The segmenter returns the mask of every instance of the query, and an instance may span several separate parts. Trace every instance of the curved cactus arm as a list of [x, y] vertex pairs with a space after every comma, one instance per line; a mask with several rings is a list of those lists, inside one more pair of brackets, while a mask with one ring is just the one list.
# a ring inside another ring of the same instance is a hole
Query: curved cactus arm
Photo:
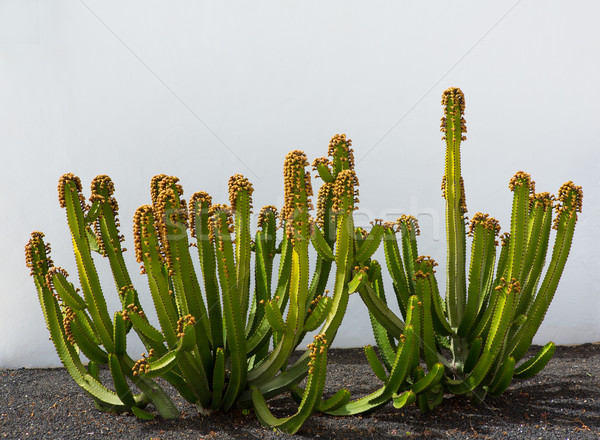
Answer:
[[146, 367], [142, 371], [145, 377], [152, 378], [162, 376], [173, 369], [177, 363], [178, 351], [176, 350], [171, 350], [158, 359], [154, 359], [145, 363]]
[[[390, 371], [395, 357], [396, 347], [394, 338], [377, 320], [373, 314], [369, 310], [369, 314], [375, 340], [383, 362], [387, 370]], [[378, 297], [385, 303], [386, 303], [385, 291], [384, 291], [381, 267], [376, 260], [372, 260], [369, 264], [369, 278]]]
[[499, 396], [507, 389], [511, 382], [513, 377], [515, 366], [515, 359], [510, 356], [505, 359], [503, 363], [495, 377], [488, 387], [488, 394], [493, 397]]
[[[74, 342], [81, 351], [89, 360], [104, 364], [108, 363], [108, 354], [99, 346], [99, 342], [85, 319], [83, 311], [75, 311], [73, 315], [73, 320], [68, 323], [68, 327], [70, 334], [73, 338]], [[66, 319], [62, 321], [65, 323]]]
[[[443, 184], [443, 195], [446, 200], [447, 267], [447, 291], [446, 298], [450, 327], [458, 328], [464, 314], [466, 302], [466, 276], [465, 272], [466, 254], [465, 225], [466, 202], [464, 191], [464, 185], [461, 174], [460, 149], [461, 141], [466, 139], [463, 135], [466, 130], [466, 124], [463, 117], [465, 106], [464, 94], [457, 88], [449, 88], [443, 93], [442, 104], [444, 108], [444, 115], [442, 119], [441, 130], [444, 134], [443, 138], [446, 142], [445, 173]], [[462, 358], [462, 353], [458, 350], [457, 357]], [[462, 345], [458, 342], [458, 348]]]
[[508, 347], [508, 353], [513, 356], [518, 362], [528, 349], [535, 334], [552, 300], [565, 265], [570, 249], [577, 220], [577, 212], [581, 212], [582, 194], [581, 187], [575, 185], [571, 182], [567, 182], [559, 190], [560, 205], [557, 209], [557, 215], [554, 226], [557, 230], [552, 256], [543, 280], [536, 295], [527, 312], [527, 319], [511, 338]]
[[108, 363], [113, 380], [116, 392], [123, 403], [130, 408], [136, 406], [135, 400], [127, 382], [119, 361], [118, 355], [109, 352], [108, 358], [109, 362]]
[[[329, 411], [333, 411], [339, 408], [349, 402], [351, 397], [351, 393], [345, 389], [339, 389], [334, 395], [327, 399], [322, 401], [317, 407], [317, 411], [324, 413]], [[298, 386], [296, 386], [291, 389], [291, 395], [298, 405], [302, 401], [305, 390]]]
[[304, 391], [302, 400], [297, 411], [293, 416], [282, 418], [277, 418], [271, 413], [259, 388], [253, 390], [252, 396], [255, 412], [259, 420], [263, 425], [280, 429], [284, 432], [292, 434], [296, 433], [302, 425], [312, 414], [317, 408], [321, 401], [325, 383], [327, 360], [327, 342], [323, 339], [324, 335], [316, 335], [314, 343], [310, 346], [311, 356], [311, 360], [309, 364], [309, 370], [306, 390]]
[[386, 224], [383, 239], [385, 256], [388, 269], [393, 281], [399, 307], [403, 317], [406, 317], [406, 309], [410, 295], [409, 287], [396, 237], [393, 227], [393, 224]]
[[356, 289], [359, 293], [364, 303], [375, 318], [385, 329], [389, 333], [396, 338], [404, 331], [405, 325], [389, 308], [385, 302], [377, 295], [367, 278], [368, 278], [367, 274], [363, 271], [356, 274], [351, 283], [352, 285], [356, 284]]
[[[310, 360], [310, 351], [306, 350], [295, 363], [287, 368], [276, 376], [258, 387], [253, 387], [259, 389], [261, 393], [267, 400], [275, 396], [279, 395], [292, 389], [307, 376], [308, 368], [308, 364]], [[237, 404], [244, 407], [252, 404], [252, 395], [253, 389], [248, 388], [240, 394]]]
[[98, 334], [107, 351], [113, 352], [112, 329], [112, 322], [108, 312], [97, 272], [91, 254], [90, 246], [88, 242], [83, 209], [83, 198], [80, 179], [72, 174], [64, 174], [59, 181], [59, 197], [60, 205], [66, 209], [68, 223], [71, 233], [73, 246], [82, 289], [84, 293], [84, 298]]
[[262, 350], [266, 345], [268, 349], [269, 339], [272, 334], [272, 328], [269, 322], [264, 315], [262, 319], [258, 325], [256, 329], [246, 340], [246, 344], [247, 356], [252, 356]]
[[[415, 369], [413, 374], [414, 384], [410, 389], [416, 397], [416, 404], [421, 413], [427, 413], [440, 403], [439, 395], [443, 396], [443, 392], [438, 384], [443, 376], [443, 366], [440, 364], [436, 364], [426, 376], [421, 366]], [[434, 393], [434, 389], [440, 388], [440, 390]], [[414, 389], [419, 389], [421, 390], [418, 394]]]
[[318, 408], [319, 412], [324, 412], [333, 411], [339, 408], [344, 405], [350, 401], [351, 395], [349, 391], [345, 389], [339, 389], [334, 395], [327, 399], [321, 402]]
[[417, 396], [412, 390], [407, 390], [399, 394], [395, 394], [392, 396], [393, 406], [397, 409], [401, 409], [416, 402]]
[[[136, 405], [131, 408], [137, 417], [146, 418], [151, 415], [142, 411], [137, 411], [133, 408], [140, 407], [144, 408], [145, 404], [140, 406], [140, 398], [142, 403], [152, 403], [162, 418], [169, 419], [179, 418], [179, 412], [165, 391], [155, 382], [143, 376], [135, 373], [134, 369], [135, 363], [127, 354], [122, 356], [112, 356], [112, 362], [118, 361], [118, 365], [111, 365], [111, 371], [120, 367], [123, 376], [128, 378], [141, 392], [140, 396], [133, 396], [136, 401]], [[127, 393], [124, 387], [123, 392]], [[172, 375], [167, 377], [172, 379]]]
[[[432, 388], [439, 384], [444, 375], [445, 368], [444, 368], [443, 364], [438, 362], [439, 363], [435, 363], [426, 375], [422, 375], [418, 380], [414, 382], [410, 389], [416, 394], [420, 394], [424, 393], [428, 391]], [[422, 371], [422, 367], [416, 367], [419, 369]]]
[[277, 299], [275, 299], [264, 302], [264, 309], [265, 315], [272, 329], [277, 332], [283, 333], [285, 330], [285, 324]]
[[363, 348], [363, 350], [365, 355], [373, 372], [378, 379], [382, 381], [387, 381], [387, 376], [386, 372], [372, 346], [368, 345]]
[[87, 372], [73, 346], [70, 342], [63, 326], [63, 318], [58, 302], [46, 283], [46, 275], [52, 263], [49, 259], [49, 246], [46, 246], [43, 240], [43, 234], [39, 232], [34, 232], [26, 247], [26, 261], [33, 277], [44, 316], [54, 346], [61, 361], [75, 382], [89, 394], [107, 408], [111, 407], [118, 411], [122, 411], [127, 409], [117, 395], [102, 385], [100, 381]]
[[74, 310], [83, 310], [87, 308], [85, 301], [77, 292], [74, 286], [67, 279], [67, 272], [58, 267], [52, 267], [48, 272], [48, 280], [54, 288], [54, 289], [60, 297], [64, 304], [65, 304]]
[[[371, 412], [387, 404], [402, 385], [408, 374], [409, 370], [409, 366], [415, 353], [415, 346], [416, 338], [413, 331], [412, 325], [406, 325], [404, 335], [405, 339], [399, 346], [391, 373], [384, 386], [372, 393], [356, 400], [349, 402], [337, 409], [330, 411], [325, 411], [327, 414], [337, 416], [353, 415]], [[416, 305], [416, 301], [411, 301], [412, 304]]]
[[[90, 394], [95, 406], [100, 411], [118, 414], [124, 412], [129, 411], [131, 409], [121, 403], [117, 404], [112, 404], [93, 394]], [[99, 364], [93, 361], [89, 361], [87, 368], [87, 373], [90, 378], [95, 381], [101, 384], [99, 374]], [[115, 396], [120, 403], [120, 400], [115, 392]]]
[[219, 293], [219, 289], [217, 277], [214, 244], [210, 238], [209, 217], [209, 210], [212, 204], [212, 198], [205, 192], [196, 192], [191, 197], [189, 203], [189, 214], [191, 235], [196, 238], [196, 245], [198, 252], [206, 296], [208, 313], [213, 346], [216, 347], [224, 347], [223, 322], [222, 311]]
[[130, 313], [127, 317], [131, 322], [136, 331], [144, 336], [148, 340], [158, 343], [164, 342], [165, 338], [162, 333], [151, 325], [145, 317], [138, 313]]
[[382, 225], [378, 224], [374, 224], [371, 230], [367, 236], [364, 241], [360, 246], [355, 256], [355, 262], [359, 264], [365, 263], [366, 261], [370, 259], [379, 246], [383, 238], [384, 233], [384, 229]]
[[310, 303], [309, 310], [308, 309], [309, 317], [305, 320], [303, 331], [308, 332], [316, 330], [325, 320], [330, 313], [332, 309], [333, 305], [333, 300], [329, 297], [318, 297]]
[[322, 163], [317, 163], [316, 166], [319, 175], [323, 180], [324, 182], [329, 183], [333, 182], [335, 179], [331, 173], [331, 172], [328, 166]]
[[549, 342], [532, 357], [517, 367], [514, 372], [514, 377], [521, 379], [527, 379], [532, 377], [539, 373], [547, 364], [551, 359], [555, 351], [556, 346], [553, 342]]
[[335, 260], [335, 256], [331, 247], [318, 227], [314, 227], [311, 236], [311, 241], [318, 255], [323, 260], [327, 262], [333, 261]]

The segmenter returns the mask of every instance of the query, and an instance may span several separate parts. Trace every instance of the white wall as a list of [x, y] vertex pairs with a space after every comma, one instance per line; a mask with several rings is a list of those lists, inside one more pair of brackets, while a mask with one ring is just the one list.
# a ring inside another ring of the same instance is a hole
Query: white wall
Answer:
[[[199, 190], [209, 191], [217, 201], [226, 202], [228, 176], [240, 171], [254, 183], [256, 212], [264, 203], [282, 205], [282, 160], [289, 149], [300, 148], [311, 158], [325, 155], [330, 136], [344, 132], [354, 140], [361, 194], [359, 224], [375, 218], [395, 219], [401, 213], [418, 214], [422, 225], [420, 251], [440, 261], [439, 276], [444, 273], [444, 207], [440, 192], [444, 147], [439, 130], [441, 92], [449, 86], [460, 86], [466, 94], [468, 139], [463, 145], [463, 167], [470, 213], [490, 212], [507, 230], [512, 196], [506, 185], [516, 170], [530, 171], [539, 189], [554, 192], [568, 179], [584, 187], [585, 199], [570, 258], [554, 301], [534, 342], [580, 343], [600, 340], [600, 281], [598, 259], [600, 199], [598, 122], [600, 29], [597, 25], [600, 6], [594, 1], [445, 2], [273, 1], [234, 2], [82, 1], [0, 0], [0, 229], [0, 367], [59, 366], [24, 259], [23, 248], [32, 230], [42, 230], [53, 247], [53, 261], [75, 275], [76, 271], [64, 214], [57, 203], [56, 184], [61, 173], [72, 171], [81, 177], [87, 190], [94, 175], [109, 174], [115, 181], [126, 242], [132, 251], [131, 217], [138, 206], [149, 202], [148, 180], [159, 172], [180, 176], [187, 195]], [[335, 346], [357, 346], [372, 342], [368, 319], [359, 297], [354, 296]], [[112, 312], [118, 307], [109, 271], [102, 272]], [[147, 310], [152, 309], [144, 278], [135, 278]], [[137, 273], [133, 252], [129, 252], [130, 270]]]

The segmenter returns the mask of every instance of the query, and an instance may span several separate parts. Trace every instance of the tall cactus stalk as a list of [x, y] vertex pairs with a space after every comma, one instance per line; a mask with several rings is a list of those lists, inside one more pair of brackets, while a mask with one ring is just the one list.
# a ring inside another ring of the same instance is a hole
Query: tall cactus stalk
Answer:
[[[497, 257], [499, 222], [487, 214], [475, 213], [467, 231], [466, 200], [460, 160], [460, 143], [465, 140], [466, 124], [464, 119], [465, 99], [461, 89], [451, 88], [443, 93], [444, 116], [441, 121], [446, 143], [446, 158], [442, 189], [446, 204], [447, 261], [446, 274], [447, 284], [445, 299], [441, 296], [435, 278], [435, 261], [430, 257], [419, 256], [415, 236], [418, 231], [416, 219], [404, 216], [395, 223], [383, 224], [386, 261], [402, 317], [397, 316], [388, 308], [378, 263], [371, 261], [349, 284], [359, 291], [372, 316], [373, 328], [383, 365], [368, 348], [367, 355], [375, 373], [389, 385], [395, 366], [394, 360], [401, 354], [409, 325], [417, 336], [419, 348], [408, 361], [411, 366], [407, 376], [394, 384], [396, 397], [392, 397], [397, 407], [414, 400], [422, 411], [429, 411], [441, 402], [444, 393], [467, 394], [475, 402], [481, 402], [487, 394], [497, 396], [507, 388], [513, 378], [528, 378], [542, 370], [552, 356], [555, 346], [551, 341], [529, 360], [518, 364], [528, 350], [554, 295], [568, 255], [582, 198], [581, 188], [568, 181], [561, 187], [556, 198], [547, 193], [536, 193], [534, 183], [528, 174], [519, 170], [508, 184], [513, 196], [510, 232], [502, 236], [502, 244]], [[556, 233], [552, 254], [548, 263], [546, 257], [553, 223]], [[470, 266], [466, 266], [467, 237], [471, 237]], [[361, 411], [372, 409], [378, 401], [371, 399], [360, 407]], [[427, 377], [433, 378], [424, 389], [415, 385]], [[408, 389], [415, 393], [415, 399], [400, 399]], [[414, 297], [420, 308], [419, 318], [414, 315]], [[419, 357], [428, 369], [427, 375], [418, 365]], [[401, 251], [395, 236], [398, 231], [401, 235]], [[557, 215], [552, 223], [553, 209]]]

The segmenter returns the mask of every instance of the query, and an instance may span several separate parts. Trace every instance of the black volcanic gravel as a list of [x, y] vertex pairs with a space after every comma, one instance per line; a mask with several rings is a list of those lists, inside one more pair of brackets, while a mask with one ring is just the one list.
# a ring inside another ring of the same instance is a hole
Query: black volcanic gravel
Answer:
[[[600, 439], [600, 344], [587, 344], [576, 346], [559, 346], [547, 368], [532, 379], [513, 383], [503, 396], [487, 399], [482, 405], [473, 406], [465, 398], [449, 397], [431, 414], [421, 415], [415, 406], [396, 411], [391, 404], [370, 415], [347, 417], [313, 416], [294, 437], [261, 426], [251, 411], [234, 410], [226, 414], [216, 413], [206, 417], [198, 415], [193, 406], [178, 397], [173, 397], [182, 413], [181, 419], [142, 421], [129, 414], [122, 415], [108, 414], [96, 410], [91, 399], [75, 383], [64, 369], [34, 369], [0, 370], [0, 439], [161, 439], [282, 439], [295, 437], [333, 439], [562, 439]], [[347, 387], [356, 398], [374, 390], [381, 385], [371, 372], [360, 349], [331, 349], [329, 357], [330, 362], [326, 392], [331, 394], [341, 387]], [[292, 399], [287, 395], [269, 401], [276, 415], [292, 414], [296, 407]]]

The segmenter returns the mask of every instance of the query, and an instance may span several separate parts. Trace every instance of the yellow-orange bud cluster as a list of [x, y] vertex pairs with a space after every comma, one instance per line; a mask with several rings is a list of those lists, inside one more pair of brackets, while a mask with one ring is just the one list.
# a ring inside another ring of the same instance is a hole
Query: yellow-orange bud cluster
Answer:
[[347, 170], [343, 170], [339, 172], [334, 183], [333, 192], [333, 208], [334, 212], [340, 212], [345, 209], [351, 210], [358, 209], [353, 205], [359, 202], [358, 197], [359, 192], [358, 189], [359, 183], [355, 172], [352, 168]]
[[417, 218], [411, 215], [401, 215], [396, 221], [399, 227], [400, 226], [404, 224], [407, 228], [409, 232], [414, 230], [415, 235], [420, 235], [420, 231], [418, 222]]
[[194, 316], [193, 316], [189, 314], [179, 318], [177, 322], [177, 336], [181, 338], [185, 335], [184, 331], [187, 326], [192, 326], [196, 324], [196, 320]]
[[[465, 109], [465, 98], [463, 93], [460, 88], [451, 87], [443, 92], [442, 100], [442, 104], [445, 108], [445, 116], [441, 118], [441, 131], [446, 134], [442, 137], [442, 141], [447, 139], [449, 126], [448, 119], [453, 119], [460, 115], [460, 139], [464, 141], [467, 138], [461, 134], [467, 132], [466, 122], [463, 116]], [[452, 132], [452, 140], [455, 141], [460, 140], [456, 139], [458, 127], [453, 126], [449, 128]]]
[[496, 237], [500, 232], [501, 228], [498, 221], [495, 218], [491, 217], [487, 213], [483, 213], [477, 212], [472, 218], [470, 223], [468, 235], [473, 237], [476, 225], [482, 225], [486, 229], [494, 232]]
[[582, 200], [583, 196], [582, 187], [575, 185], [572, 181], [568, 181], [561, 186], [558, 193], [558, 199], [559, 203], [556, 209], [557, 215], [554, 221], [553, 229], [557, 229], [561, 219], [564, 215], [568, 215], [570, 219], [573, 215], [577, 219], [577, 213], [582, 211]]
[[238, 206], [236, 206], [239, 193], [244, 191], [248, 194], [249, 200], [249, 205], [252, 206], [252, 195], [254, 190], [252, 185], [249, 180], [240, 174], [235, 174], [231, 176], [228, 182], [228, 187], [230, 204], [233, 211], [235, 212]]
[[274, 220], [276, 226], [276, 221], [278, 217], [278, 211], [276, 207], [272, 205], [267, 205], [262, 207], [259, 213], [258, 218], [258, 228], [262, 228], [265, 224], [269, 215], [273, 215]]

